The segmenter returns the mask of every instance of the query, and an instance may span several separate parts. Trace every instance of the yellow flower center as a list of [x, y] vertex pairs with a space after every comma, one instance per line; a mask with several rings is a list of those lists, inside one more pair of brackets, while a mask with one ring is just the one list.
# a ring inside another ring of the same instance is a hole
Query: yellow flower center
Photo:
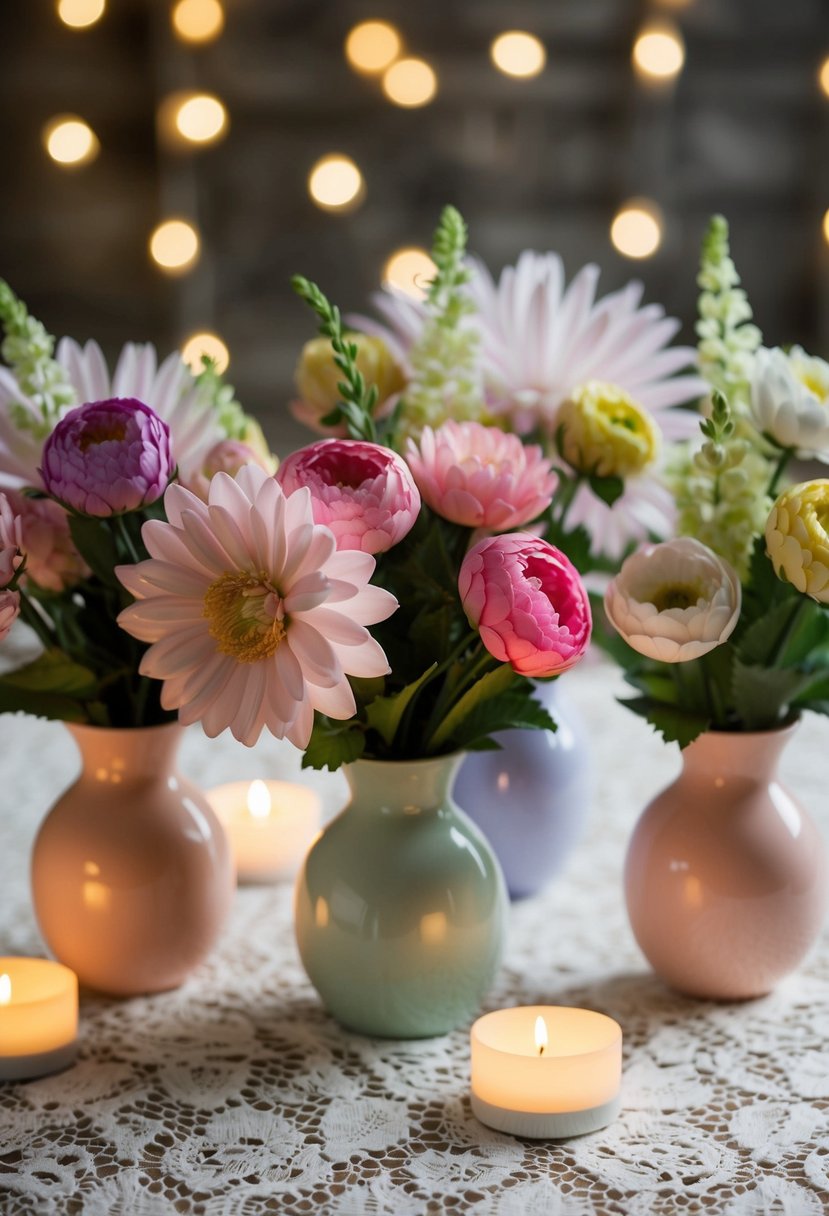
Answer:
[[203, 613], [209, 624], [209, 634], [216, 641], [218, 651], [243, 663], [251, 663], [271, 658], [286, 635], [282, 602], [277, 590], [272, 587], [265, 573], [228, 572], [210, 584], [204, 596]]
[[652, 595], [648, 597], [659, 613], [672, 609], [685, 609], [695, 606], [703, 596], [702, 587], [689, 583], [679, 583], [662, 586]]
[[652, 417], [617, 385], [593, 381], [580, 386], [560, 408], [557, 421], [561, 435], [561, 451], [566, 461], [578, 471], [592, 475], [626, 477], [641, 473], [658, 458], [661, 446], [661, 434]]
[[807, 368], [796, 370], [796, 377], [810, 393], [825, 404], [829, 404], [829, 398], [827, 398], [826, 387], [825, 381], [817, 375], [811, 373]]

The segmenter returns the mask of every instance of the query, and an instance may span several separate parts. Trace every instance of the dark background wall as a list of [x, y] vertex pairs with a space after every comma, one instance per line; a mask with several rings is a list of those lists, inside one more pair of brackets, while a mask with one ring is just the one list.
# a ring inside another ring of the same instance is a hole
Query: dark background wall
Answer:
[[[0, 62], [0, 270], [54, 333], [98, 338], [110, 353], [128, 339], [150, 339], [167, 351], [197, 328], [219, 332], [231, 351], [230, 379], [281, 449], [305, 438], [286, 417], [293, 362], [312, 325], [287, 285], [295, 269], [317, 278], [346, 310], [363, 307], [389, 252], [404, 244], [426, 245], [443, 201], [454, 201], [469, 219], [472, 247], [496, 268], [527, 246], [561, 251], [571, 275], [588, 259], [601, 264], [603, 291], [642, 276], [648, 295], [682, 318], [691, 341], [698, 243], [709, 213], [722, 210], [732, 222], [733, 249], [768, 342], [798, 341], [829, 356], [829, 251], [821, 227], [829, 202], [829, 100], [818, 86], [818, 69], [829, 52], [829, 2], [817, 0], [448, 0], [227, 0], [224, 34], [203, 49], [184, 45], [173, 37], [168, 0], [110, 0], [104, 18], [83, 32], [66, 29], [45, 0], [6, 7]], [[370, 17], [395, 22], [411, 53], [426, 58], [438, 74], [439, 90], [433, 104], [409, 111], [388, 103], [375, 80], [354, 74], [343, 56], [343, 40], [353, 24]], [[181, 155], [162, 150], [156, 136], [156, 109], [167, 92], [200, 87], [221, 96], [230, 114], [230, 134], [215, 147]], [[680, 25], [686, 44], [686, 66], [672, 88], [646, 88], [631, 70], [630, 46], [645, 20], [661, 14]], [[364, 203], [348, 215], [320, 211], [308, 197], [306, 175], [317, 158], [333, 150], [353, 156], [367, 181]], [[612, 249], [608, 226], [620, 201], [643, 193], [657, 202], [665, 215], [664, 244], [648, 261], [632, 262]], [[190, 275], [169, 279], [147, 257], [147, 238], [158, 221], [173, 212], [194, 218], [202, 235], [202, 257]], [[71, 171], [57, 167], [42, 150], [41, 127], [53, 114], [67, 111], [83, 115], [101, 139], [101, 153], [91, 165]], [[496, 73], [487, 54], [492, 37], [509, 27], [533, 31], [547, 46], [547, 69], [534, 80], [519, 82]]]

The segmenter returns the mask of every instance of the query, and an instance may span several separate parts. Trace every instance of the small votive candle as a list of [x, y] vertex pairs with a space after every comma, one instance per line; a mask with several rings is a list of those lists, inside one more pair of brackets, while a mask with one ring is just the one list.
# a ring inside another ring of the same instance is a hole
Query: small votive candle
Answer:
[[256, 780], [250, 783], [238, 782], [220, 786], [208, 791], [207, 796], [228, 837], [235, 861], [238, 881], [250, 883], [267, 883], [293, 877], [320, 829], [321, 801], [317, 793], [306, 786], [286, 782]]
[[622, 1031], [611, 1017], [589, 1010], [556, 1006], [528, 1006], [496, 1011], [480, 1017], [471, 1027], [471, 1103], [473, 1112], [484, 1125], [521, 1137], [554, 1139], [579, 1135], [603, 1128], [617, 1116], [620, 1104]]
[[78, 1002], [78, 982], [75, 973], [62, 964], [48, 960], [17, 957], [0, 957], [0, 1082], [31, 1079], [62, 1070], [74, 1062], [77, 1052]]

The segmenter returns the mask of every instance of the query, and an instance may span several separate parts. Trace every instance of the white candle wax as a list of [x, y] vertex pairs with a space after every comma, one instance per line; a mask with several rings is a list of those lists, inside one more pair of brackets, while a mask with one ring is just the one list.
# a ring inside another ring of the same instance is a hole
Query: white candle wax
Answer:
[[471, 1080], [473, 1113], [484, 1124], [517, 1136], [532, 1138], [562, 1138], [597, 1130], [616, 1118], [620, 1104], [622, 1031], [618, 1024], [606, 1015], [583, 1009], [555, 1006], [529, 1006], [491, 1012], [478, 1019], [471, 1028]]
[[294, 876], [320, 829], [321, 801], [316, 792], [306, 786], [280, 781], [258, 781], [238, 782], [220, 786], [208, 791], [208, 799], [226, 831], [234, 858], [239, 881], [251, 883], [273, 882]]
[[78, 983], [75, 973], [61, 964], [49, 960], [14, 957], [0, 957], [0, 1081], [30, 1079], [58, 1071], [73, 1063], [77, 1053]]

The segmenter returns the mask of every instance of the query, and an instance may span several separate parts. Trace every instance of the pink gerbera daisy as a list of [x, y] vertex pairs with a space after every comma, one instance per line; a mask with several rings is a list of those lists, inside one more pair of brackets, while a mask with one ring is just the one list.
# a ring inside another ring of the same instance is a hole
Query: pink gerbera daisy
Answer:
[[151, 644], [140, 665], [141, 674], [163, 680], [162, 707], [177, 710], [183, 724], [200, 721], [210, 738], [229, 728], [239, 741], [253, 746], [264, 727], [304, 749], [310, 739], [315, 709], [335, 719], [348, 719], [357, 709], [347, 676], [378, 677], [390, 671], [385, 654], [365, 627], [388, 618], [398, 605], [392, 594], [368, 583], [376, 565], [373, 556], [357, 551], [337, 551], [332, 531], [314, 523], [310, 493], [305, 487], [288, 496], [270, 474], [249, 464], [234, 479], [221, 471], [211, 480], [207, 504], [180, 485], [170, 485], [164, 499], [168, 522], [148, 521], [141, 532], [151, 560], [116, 568], [119, 579], [138, 601], [121, 612], [118, 622], [133, 636]]

